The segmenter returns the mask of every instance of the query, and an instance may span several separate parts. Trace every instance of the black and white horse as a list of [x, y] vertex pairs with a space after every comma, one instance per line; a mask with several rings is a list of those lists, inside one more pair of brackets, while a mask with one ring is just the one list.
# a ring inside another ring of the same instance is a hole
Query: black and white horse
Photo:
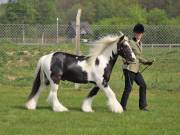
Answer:
[[59, 112], [68, 111], [68, 109], [61, 104], [58, 99], [57, 96], [58, 87], [60, 80], [65, 80], [77, 83], [94, 83], [95, 85], [85, 99], [82, 105], [82, 111], [87, 112], [93, 112], [91, 105], [93, 100], [93, 96], [96, 94], [99, 89], [102, 89], [108, 99], [108, 105], [111, 111], [114, 112], [119, 113], [123, 112], [122, 106], [120, 104], [117, 100], [115, 94], [109, 86], [108, 83], [114, 65], [119, 55], [126, 59], [127, 61], [132, 62], [136, 59], [134, 54], [129, 44], [127, 36], [120, 36], [122, 37], [116, 36], [107, 36], [95, 42], [94, 46], [92, 47], [89, 56], [78, 56], [70, 54], [63, 52], [55, 52], [41, 57], [37, 65], [36, 71], [36, 75], [33, 86], [26, 105], [26, 109], [36, 109], [38, 98], [41, 91], [44, 86], [50, 85], [50, 92], [48, 97], [48, 101], [54, 111]]

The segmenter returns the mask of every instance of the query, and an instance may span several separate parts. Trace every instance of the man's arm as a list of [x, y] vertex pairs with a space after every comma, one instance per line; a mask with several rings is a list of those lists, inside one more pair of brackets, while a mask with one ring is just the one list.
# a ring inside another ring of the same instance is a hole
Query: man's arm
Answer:
[[134, 53], [137, 54], [136, 57], [138, 60], [139, 58], [139, 62], [145, 65], [153, 65], [151, 64], [155, 61], [152, 61], [148, 60], [141, 56], [142, 55], [137, 53], [139, 52], [136, 52], [137, 50], [133, 48], [132, 48]]

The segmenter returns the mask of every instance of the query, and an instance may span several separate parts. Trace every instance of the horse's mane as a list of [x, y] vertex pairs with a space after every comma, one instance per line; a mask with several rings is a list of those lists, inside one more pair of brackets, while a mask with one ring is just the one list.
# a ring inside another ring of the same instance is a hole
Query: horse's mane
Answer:
[[96, 57], [103, 53], [104, 50], [109, 47], [113, 45], [118, 41], [119, 37], [120, 36], [111, 35], [107, 35], [109, 36], [106, 36], [98, 40], [93, 43], [91, 48], [90, 49], [88, 56], [89, 57], [88, 61], [92, 61], [96, 59]]

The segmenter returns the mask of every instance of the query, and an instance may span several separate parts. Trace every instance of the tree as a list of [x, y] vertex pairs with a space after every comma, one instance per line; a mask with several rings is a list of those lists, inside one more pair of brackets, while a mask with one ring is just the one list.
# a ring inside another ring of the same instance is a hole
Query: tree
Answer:
[[90, 0], [92, 1], [86, 0], [11, 0], [11, 2], [5, 5], [3, 9], [0, 9], [0, 23], [31, 23], [50, 24], [56, 22], [56, 17], [59, 17], [61, 23], [67, 23], [70, 21], [75, 20], [75, 18], [78, 8], [82, 8], [82, 15], [81, 20], [87, 21], [91, 23], [108, 24], [130, 24], [140, 22], [146, 24], [179, 24], [180, 4], [179, 0], [170, 1], [166, 0], [161, 0], [157, 1], [151, 0], [120, 0], [122, 1], [116, 0]]
[[33, 6], [32, 7], [31, 0], [18, 0], [17, 2], [13, 3], [8, 3], [7, 6], [5, 13], [5, 15], [7, 18], [7, 22], [12, 23], [33, 23], [35, 21], [35, 17], [37, 13]]
[[166, 7], [169, 2], [169, 0], [138, 0], [140, 5], [148, 10], [150, 10], [155, 8], [164, 9], [164, 7]]
[[9, 2], [5, 10], [5, 15], [1, 17], [6, 20], [8, 20], [3, 22], [10, 23], [42, 23], [40, 24], [54, 23], [56, 20], [56, 15], [55, 0], [47, 0], [49, 1], [41, 0], [18, 0], [15, 2]]
[[57, 12], [56, 14], [55, 0], [50, 0], [46, 1], [44, 0], [36, 0], [35, 7], [36, 10], [38, 14], [37, 13], [36, 19], [36, 23], [45, 24], [55, 23], [56, 22]]
[[166, 10], [169, 17], [176, 17], [180, 16], [180, 1], [179, 0], [175, 0], [173, 1], [168, 1], [170, 2], [166, 5], [165, 10]]
[[147, 23], [146, 18], [147, 14], [145, 9], [142, 8], [138, 5], [132, 5], [128, 7], [126, 7], [126, 14], [120, 15], [116, 17], [115, 15], [115, 17], [105, 18], [97, 22], [99, 24], [117, 25], [127, 25], [134, 24], [140, 22], [138, 23], [142, 23], [146, 24]]
[[88, 21], [89, 23], [93, 23], [95, 19], [96, 15], [96, 11], [95, 6], [92, 2], [83, 2], [85, 3], [81, 3], [82, 13], [82, 20]]
[[162, 24], [160, 25], [164, 24], [167, 24], [168, 20], [168, 17], [165, 11], [164, 10], [155, 8], [155, 9], [150, 10], [147, 17], [147, 23], [150, 24], [156, 24], [154, 25]]

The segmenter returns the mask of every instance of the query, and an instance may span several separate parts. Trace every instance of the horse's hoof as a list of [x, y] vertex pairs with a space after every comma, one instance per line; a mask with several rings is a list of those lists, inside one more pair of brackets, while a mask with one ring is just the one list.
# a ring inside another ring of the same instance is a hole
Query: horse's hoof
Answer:
[[114, 111], [114, 113], [122, 113], [124, 111], [122, 110], [118, 110]]
[[82, 105], [81, 108], [83, 112], [94, 112], [94, 110], [93, 110], [91, 105], [92, 103], [92, 98], [88, 98], [84, 100]]
[[84, 112], [95, 112], [91, 107], [87, 106], [82, 106], [81, 110]]
[[123, 111], [122, 107], [121, 106], [117, 108], [111, 108], [111, 111], [115, 113], [122, 113]]
[[83, 105], [81, 109], [82, 109], [83, 112], [94, 112], [94, 111], [91, 107], [87, 106], [85, 106]]
[[91, 109], [89, 110], [84, 110], [84, 109], [81, 111], [89, 113], [95, 112], [95, 111]]
[[35, 110], [36, 108], [36, 102], [33, 100], [28, 101], [25, 105], [25, 109], [26, 108], [29, 110]]
[[120, 103], [115, 100], [110, 100], [109, 104], [108, 102], [109, 108], [110, 110], [115, 113], [122, 113], [123, 111], [123, 110], [122, 106], [119, 104]]
[[68, 112], [69, 110], [67, 108], [63, 107], [53, 107], [53, 111], [56, 112]]

